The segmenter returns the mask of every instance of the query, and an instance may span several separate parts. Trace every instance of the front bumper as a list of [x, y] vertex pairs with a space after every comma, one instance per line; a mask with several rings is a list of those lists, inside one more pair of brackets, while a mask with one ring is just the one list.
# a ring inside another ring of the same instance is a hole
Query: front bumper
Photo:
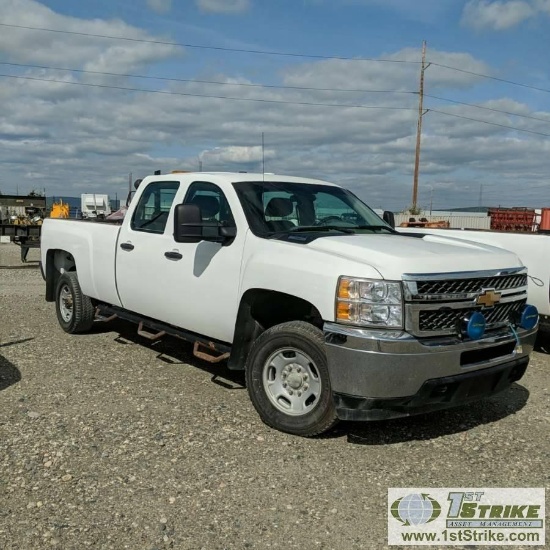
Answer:
[[517, 338], [509, 327], [496, 331], [477, 341], [463, 341], [456, 337], [441, 337], [430, 339], [418, 339], [405, 332], [371, 330], [349, 327], [327, 322], [324, 327], [331, 383], [338, 415], [341, 419], [356, 420], [373, 420], [412, 415], [462, 404], [502, 391], [521, 378], [527, 366], [536, 337], [537, 329], [530, 330], [516, 329]]

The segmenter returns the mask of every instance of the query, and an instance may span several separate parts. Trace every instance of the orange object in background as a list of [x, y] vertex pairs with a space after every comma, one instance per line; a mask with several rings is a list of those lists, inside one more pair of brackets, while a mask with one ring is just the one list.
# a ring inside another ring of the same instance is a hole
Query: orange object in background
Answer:
[[539, 231], [550, 232], [550, 208], [543, 208], [541, 212], [541, 219], [539, 229]]
[[53, 203], [50, 213], [50, 218], [58, 218], [69, 219], [69, 203], [64, 203], [61, 199], [59, 203]]
[[514, 232], [532, 232], [536, 230], [536, 214], [534, 209], [528, 208], [502, 208], [488, 208], [488, 214], [491, 218], [491, 230]]

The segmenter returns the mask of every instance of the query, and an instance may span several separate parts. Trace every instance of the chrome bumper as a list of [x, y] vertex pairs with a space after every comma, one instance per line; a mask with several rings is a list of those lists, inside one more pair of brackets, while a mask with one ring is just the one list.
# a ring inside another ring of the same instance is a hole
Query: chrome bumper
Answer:
[[[526, 366], [536, 338], [537, 328], [530, 331], [519, 329], [514, 333], [510, 327], [494, 331], [484, 338], [476, 341], [463, 341], [456, 337], [439, 337], [431, 339], [417, 339], [406, 332], [384, 331], [348, 327], [333, 323], [325, 323], [324, 329], [330, 376], [333, 393], [347, 397], [364, 398], [377, 401], [408, 398], [412, 402], [418, 393], [423, 393], [422, 387], [427, 383], [434, 385], [438, 379], [469, 380], [475, 384], [476, 372], [481, 377], [492, 368], [497, 371], [519, 364]], [[463, 401], [452, 400], [448, 406], [467, 401], [468, 394]], [[402, 416], [401, 413], [383, 417]], [[504, 388], [498, 383], [498, 391]], [[347, 416], [343, 413], [338, 413], [342, 418]]]

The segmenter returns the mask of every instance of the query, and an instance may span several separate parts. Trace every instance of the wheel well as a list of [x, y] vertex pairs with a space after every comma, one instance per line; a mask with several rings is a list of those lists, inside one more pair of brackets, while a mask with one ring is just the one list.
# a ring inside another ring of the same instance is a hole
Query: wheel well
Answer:
[[255, 339], [263, 332], [273, 326], [286, 322], [300, 320], [308, 322], [322, 330], [323, 320], [317, 308], [309, 302], [295, 296], [280, 292], [262, 289], [250, 289], [242, 297], [236, 321], [235, 334], [229, 361], [229, 368], [235, 370], [243, 370], [251, 346]]
[[56, 249], [48, 250], [46, 258], [46, 268], [45, 272], [46, 276], [46, 301], [51, 302], [55, 301], [55, 290], [60, 276], [65, 272], [76, 271], [76, 264], [72, 254], [64, 250]]

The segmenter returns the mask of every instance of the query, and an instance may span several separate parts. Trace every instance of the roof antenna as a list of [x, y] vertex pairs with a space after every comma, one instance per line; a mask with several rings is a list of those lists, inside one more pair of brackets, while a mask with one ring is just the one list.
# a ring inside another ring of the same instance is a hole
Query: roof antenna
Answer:
[[265, 163], [264, 144], [264, 132], [262, 132], [262, 175], [263, 181], [265, 181]]

